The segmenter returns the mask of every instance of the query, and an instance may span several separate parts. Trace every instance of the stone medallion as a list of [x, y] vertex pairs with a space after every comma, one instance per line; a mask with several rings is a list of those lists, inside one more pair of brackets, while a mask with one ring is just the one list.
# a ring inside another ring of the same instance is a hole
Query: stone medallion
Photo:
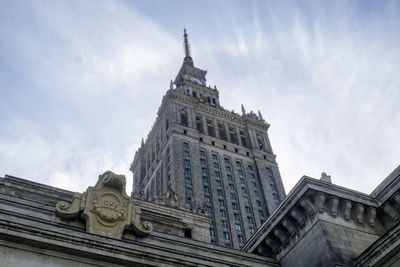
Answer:
[[117, 175], [110, 171], [108, 171], [99, 176], [99, 180], [94, 187], [90, 187], [83, 193], [75, 193], [71, 204], [63, 201], [57, 203], [56, 208], [58, 216], [65, 218], [71, 218], [80, 214], [82, 218], [86, 220], [86, 230], [90, 233], [102, 235], [115, 238], [121, 238], [123, 231], [130, 226], [134, 229], [135, 233], [141, 236], [149, 235], [153, 228], [150, 222], [141, 223], [140, 216], [141, 211], [138, 207], [134, 207], [132, 199], [126, 193], [126, 180], [124, 175]]

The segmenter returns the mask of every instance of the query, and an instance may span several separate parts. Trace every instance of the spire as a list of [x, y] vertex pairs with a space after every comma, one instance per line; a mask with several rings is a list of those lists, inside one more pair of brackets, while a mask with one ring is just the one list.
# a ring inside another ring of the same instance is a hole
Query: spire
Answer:
[[186, 29], [184, 29], [184, 36], [183, 34], [184, 39], [184, 43], [185, 57], [187, 58], [191, 58], [191, 54], [190, 45], [188, 39], [188, 34], [186, 33]]
[[246, 113], [245, 109], [243, 104], [241, 104], [241, 106], [242, 114], [245, 115]]
[[258, 111], [258, 115], [261, 120], [263, 120], [263, 117], [259, 109]]

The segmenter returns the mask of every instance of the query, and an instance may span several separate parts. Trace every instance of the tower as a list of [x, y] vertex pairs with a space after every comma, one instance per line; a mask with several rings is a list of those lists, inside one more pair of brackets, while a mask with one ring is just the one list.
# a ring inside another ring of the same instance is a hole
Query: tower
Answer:
[[184, 34], [185, 57], [178, 74], [163, 98], [162, 103], [158, 111], [156, 121], [146, 139], [136, 153], [130, 168], [133, 174], [133, 196], [150, 201], [154, 201], [172, 192], [178, 196], [192, 212], [202, 211], [205, 215], [211, 217], [210, 233], [211, 243], [239, 249], [244, 243], [267, 218], [285, 196], [283, 185], [267, 132], [270, 125], [264, 120], [260, 112], [256, 114], [251, 110], [248, 114], [242, 104], [242, 115], [223, 108], [220, 104], [218, 88], [207, 85], [206, 80], [207, 71], [195, 67], [191, 54], [188, 36], [185, 29]]

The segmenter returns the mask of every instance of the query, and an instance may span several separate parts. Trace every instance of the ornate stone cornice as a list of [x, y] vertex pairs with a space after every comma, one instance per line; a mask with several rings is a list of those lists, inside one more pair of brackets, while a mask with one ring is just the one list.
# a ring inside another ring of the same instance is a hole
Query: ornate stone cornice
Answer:
[[[373, 198], [365, 194], [332, 184], [326, 181], [314, 179], [309, 177], [303, 177], [288, 195], [278, 208], [273, 212], [269, 218], [253, 236], [249, 240], [245, 245], [242, 250], [249, 252], [254, 252], [266, 256], [275, 256], [288, 247], [294, 246], [295, 244], [305, 233], [303, 229], [309, 227], [318, 220], [332, 220], [337, 217], [341, 217], [344, 224], [357, 225], [373, 229], [376, 223], [377, 210], [379, 206]], [[382, 209], [395, 221], [399, 219], [398, 214], [389, 203]]]

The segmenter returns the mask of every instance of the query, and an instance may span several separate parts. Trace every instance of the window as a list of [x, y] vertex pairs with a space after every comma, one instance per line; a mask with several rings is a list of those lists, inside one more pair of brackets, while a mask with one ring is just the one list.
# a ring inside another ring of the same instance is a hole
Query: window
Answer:
[[203, 142], [203, 138], [201, 136], [199, 139], [200, 142]]
[[218, 196], [222, 196], [223, 194], [222, 190], [217, 190], [217, 194]]
[[222, 217], [226, 217], [226, 215], [225, 210], [220, 210], [220, 216]]
[[241, 231], [241, 225], [237, 224], [236, 223], [235, 228], [237, 231]]
[[273, 176], [271, 175], [270, 174], [267, 178], [269, 182], [270, 181], [273, 182], [274, 180]]
[[228, 166], [226, 166], [226, 170], [227, 172], [231, 172], [231, 168]]
[[186, 166], [190, 166], [190, 160], [186, 159], [185, 160], [185, 164]]
[[224, 245], [226, 249], [227, 248], [231, 248], [231, 244], [228, 243]]
[[187, 184], [191, 185], [192, 183], [192, 182], [191, 178], [187, 177], [186, 180], [186, 184]]
[[234, 210], [238, 210], [238, 205], [236, 203], [232, 203], [232, 207]]
[[267, 174], [271, 174], [271, 172], [270, 168], [266, 167], [266, 170]]
[[214, 168], [219, 168], [219, 164], [215, 162], [213, 164]]
[[208, 183], [208, 177], [205, 177], [204, 175], [203, 179], [203, 183]]
[[229, 158], [224, 158], [225, 163], [227, 164], [231, 163], [230, 162]]
[[189, 157], [190, 155], [191, 154], [187, 151], [184, 151], [184, 155], [185, 157]]
[[204, 186], [204, 192], [209, 192], [209, 187], [208, 186]]
[[275, 207], [278, 207], [279, 205], [279, 203], [277, 202], [275, 202]]
[[224, 201], [222, 200], [217, 201], [219, 202], [219, 206], [224, 206]]
[[216, 177], [220, 177], [220, 172], [219, 171], [215, 171], [214, 173]]
[[238, 149], [236, 148], [235, 147], [235, 152], [238, 153]]
[[257, 206], [260, 207], [261, 207], [261, 202], [257, 200], [256, 203]]
[[248, 217], [247, 220], [248, 218], [248, 223], [251, 223], [252, 225], [253, 221], [252, 217]]
[[249, 231], [251, 235], [255, 233], [255, 229], [253, 228], [249, 228], [250, 231]]
[[240, 176], [243, 176], [243, 171], [241, 170], [239, 170], [237, 171]]
[[192, 203], [192, 202], [191, 198], [187, 198], [186, 205], [187, 203], [190, 207]]
[[276, 185], [274, 184], [270, 184], [270, 186], [271, 190], [276, 191]]
[[235, 213], [234, 216], [235, 221], [236, 220], [240, 220], [240, 215]]
[[226, 145], [223, 145], [223, 147], [226, 151]]
[[215, 146], [215, 142], [213, 141], [211, 142], [213, 146]]
[[185, 142], [184, 143], [183, 145], [185, 149], [188, 149], [189, 148], [189, 144]]
[[252, 165], [248, 165], [248, 169], [251, 171], [253, 171], [253, 166]]
[[229, 188], [230, 190], [234, 190], [234, 185], [233, 184], [229, 184]]
[[208, 206], [206, 208], [207, 213], [212, 214], [212, 208]]
[[224, 239], [229, 240], [230, 239], [229, 234], [230, 233], [225, 232], [223, 233]]
[[210, 236], [215, 236], [215, 232], [214, 229], [210, 229]]
[[[249, 157], [250, 156], [249, 152], [246, 152], [246, 156]], [[245, 143], [245, 141], [244, 143], [242, 139], [242, 142], [245, 147], [246, 146]]]
[[231, 193], [230, 196], [232, 200], [236, 200], [236, 195], [233, 193]]
[[222, 186], [222, 184], [220, 180], [216, 180], [216, 185], [218, 186]]
[[230, 181], [232, 181], [233, 180], [232, 175], [227, 175], [227, 179]]
[[192, 189], [191, 188], [187, 188], [186, 191], [188, 195], [192, 195], [193, 193]]
[[211, 201], [210, 197], [209, 196], [205, 196], [204, 199], [205, 202], [210, 203]]
[[206, 160], [204, 159], [200, 159], [200, 163], [203, 165], [207, 164], [206, 163]]
[[240, 243], [244, 243], [244, 239], [242, 235], [238, 235], [238, 242]]
[[186, 169], [185, 171], [187, 175], [191, 175], [191, 170], [190, 169]]
[[255, 177], [254, 173], [249, 173], [250, 178], [255, 179]]
[[259, 216], [264, 216], [262, 210], [258, 210]]
[[214, 245], [216, 245], [216, 241], [215, 240], [211, 240], [211, 244]]
[[253, 186], [253, 187], [257, 187], [257, 186], [256, 182], [251, 182]]
[[244, 197], [243, 199], [244, 203], [249, 203], [249, 201], [248, 197]]
[[219, 159], [218, 158], [216, 154], [212, 154], [212, 158], [215, 160]]
[[247, 213], [251, 213], [251, 208], [249, 207], [245, 207], [245, 209]]
[[200, 155], [201, 157], [205, 157], [205, 151], [200, 150]]
[[207, 169], [203, 167], [202, 168], [202, 173], [207, 173]]
[[240, 178], [240, 184], [245, 184], [245, 180], [242, 178]]
[[275, 193], [273, 193], [273, 198], [277, 200], [278, 200], [278, 195]]
[[239, 167], [243, 166], [242, 165], [240, 161], [236, 161], [236, 165]]
[[242, 187], [242, 193], [247, 194], [247, 189], [244, 187]]
[[259, 197], [259, 195], [258, 191], [254, 191], [254, 195], [257, 197]]
[[221, 224], [222, 228], [227, 228], [227, 221], [221, 221]]

